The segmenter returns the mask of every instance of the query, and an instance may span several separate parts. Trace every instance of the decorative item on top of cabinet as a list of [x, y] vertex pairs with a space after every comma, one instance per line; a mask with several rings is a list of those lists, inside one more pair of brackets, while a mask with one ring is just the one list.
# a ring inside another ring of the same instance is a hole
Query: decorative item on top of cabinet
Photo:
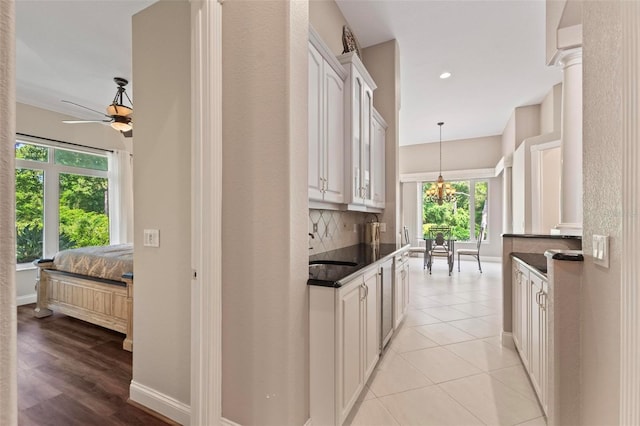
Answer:
[[360, 58], [362, 58], [360, 49], [359, 44], [355, 36], [351, 30], [347, 25], [344, 25], [343, 28], [342, 40], [343, 46], [343, 54], [355, 51]]
[[[308, 113], [309, 171], [308, 178], [309, 200], [319, 202], [340, 204], [345, 202], [344, 195], [344, 83], [346, 72], [312, 28], [310, 28], [309, 55], [309, 106]], [[316, 207], [331, 208], [328, 204]]]
[[373, 93], [377, 86], [359, 58], [353, 51], [339, 56], [338, 60], [343, 64], [348, 74], [345, 84], [345, 139], [347, 172], [345, 188], [346, 192], [346, 200], [349, 210], [370, 211], [381, 211], [381, 209], [374, 207], [372, 186], [373, 176], [373, 112]]

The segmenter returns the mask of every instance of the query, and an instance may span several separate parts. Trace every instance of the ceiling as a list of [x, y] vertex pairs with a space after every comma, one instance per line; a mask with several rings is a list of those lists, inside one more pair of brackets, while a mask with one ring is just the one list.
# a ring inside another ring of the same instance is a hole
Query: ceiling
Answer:
[[[70, 0], [16, 0], [16, 99], [20, 102], [63, 113], [83, 119], [100, 119], [99, 115], [60, 101], [65, 100], [75, 102], [102, 112], [113, 99], [117, 88], [112, 79], [117, 76], [131, 80], [132, 75], [131, 54], [131, 16], [154, 2], [156, 0]], [[132, 87], [127, 87], [127, 92], [132, 99]]]
[[[338, 4], [363, 48], [396, 38], [400, 48], [401, 86], [400, 145], [439, 141], [437, 121], [444, 121], [443, 141], [501, 134], [514, 107], [539, 103], [552, 85], [561, 81], [561, 70], [544, 66], [544, 34], [545, 0], [453, 1], [384, 0], [378, 1], [338, 0]], [[131, 16], [156, 0], [16, 0], [16, 68], [18, 101], [86, 119], [96, 118], [96, 114], [62, 102], [68, 100], [102, 112], [113, 98], [116, 87], [112, 79], [116, 76], [131, 79]], [[445, 81], [438, 78], [444, 70], [453, 75]], [[133, 88], [129, 87], [128, 92], [134, 101]]]
[[[401, 77], [400, 146], [439, 141], [438, 121], [446, 122], [442, 130], [443, 140], [463, 139], [501, 134], [514, 108], [539, 103], [553, 85], [560, 82], [562, 77], [559, 69], [545, 66], [545, 0], [500, 0], [446, 1], [389, 0], [379, 1], [337, 0], [338, 5], [362, 47], [367, 47], [396, 38], [399, 44]], [[453, 73], [449, 79], [443, 80], [438, 77], [444, 70]]]

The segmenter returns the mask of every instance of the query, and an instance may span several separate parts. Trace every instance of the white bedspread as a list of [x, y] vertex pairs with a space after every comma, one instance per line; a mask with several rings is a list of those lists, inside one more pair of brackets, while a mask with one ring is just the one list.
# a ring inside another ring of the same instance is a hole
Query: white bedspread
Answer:
[[54, 265], [57, 270], [94, 277], [118, 281], [122, 281], [122, 275], [126, 273], [133, 273], [133, 244], [122, 244], [108, 246], [88, 247], [66, 250], [57, 253], [54, 258]]

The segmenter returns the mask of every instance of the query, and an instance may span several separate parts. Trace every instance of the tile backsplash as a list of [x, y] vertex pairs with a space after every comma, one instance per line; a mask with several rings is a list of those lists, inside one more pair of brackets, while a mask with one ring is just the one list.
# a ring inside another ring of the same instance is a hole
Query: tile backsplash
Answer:
[[[315, 254], [353, 245], [360, 243], [363, 239], [364, 226], [362, 224], [366, 222], [368, 213], [341, 211], [309, 209], [309, 233], [313, 234], [314, 238], [309, 237], [309, 247], [313, 248], [309, 250], [309, 254]], [[314, 232], [314, 226], [316, 226], [316, 230]]]

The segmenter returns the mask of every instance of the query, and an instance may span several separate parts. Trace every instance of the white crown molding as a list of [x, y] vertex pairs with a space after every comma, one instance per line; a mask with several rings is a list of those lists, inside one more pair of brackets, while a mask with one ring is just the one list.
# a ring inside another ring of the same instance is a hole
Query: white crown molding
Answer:
[[309, 24], [309, 41], [318, 51], [325, 60], [331, 67], [339, 76], [342, 80], [346, 79], [348, 74], [343, 65], [338, 61], [336, 57], [314, 28]]
[[177, 422], [184, 425], [190, 424], [190, 419], [191, 415], [189, 406], [149, 387], [136, 382], [132, 380], [130, 387], [130, 399], [135, 402]]

